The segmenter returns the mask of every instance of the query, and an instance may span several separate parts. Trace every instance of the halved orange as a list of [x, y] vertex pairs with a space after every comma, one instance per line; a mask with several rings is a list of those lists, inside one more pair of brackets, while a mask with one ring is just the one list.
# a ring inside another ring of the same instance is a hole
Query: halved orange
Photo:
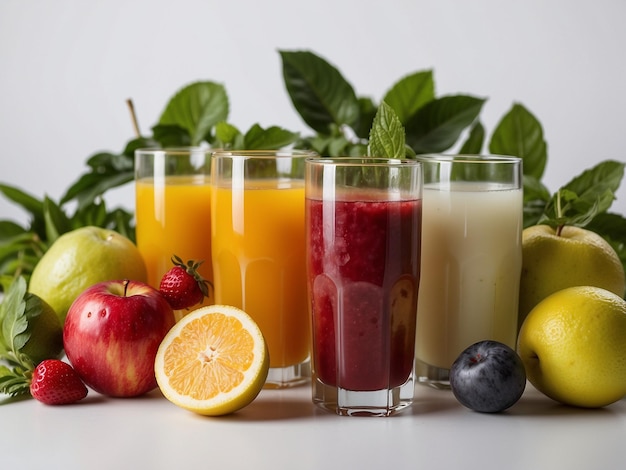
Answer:
[[269, 368], [269, 355], [266, 342], [256, 322], [244, 311], [233, 306], [211, 305], [194, 310], [177, 322], [164, 338], [157, 352], [155, 363], [155, 373], [158, 385], [164, 396], [173, 403], [183, 408], [200, 414], [214, 416], [232, 413], [251, 403], [260, 392], [266, 380]]

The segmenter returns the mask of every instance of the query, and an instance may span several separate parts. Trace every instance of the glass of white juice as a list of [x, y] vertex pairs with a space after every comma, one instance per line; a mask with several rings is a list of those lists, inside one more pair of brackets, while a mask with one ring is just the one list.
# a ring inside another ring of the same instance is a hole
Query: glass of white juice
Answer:
[[449, 388], [448, 372], [453, 362], [465, 348], [478, 341], [491, 339], [516, 347], [519, 286], [522, 260], [523, 199], [521, 158], [491, 155], [424, 155], [417, 158], [423, 163], [424, 182], [421, 275], [418, 302], [416, 345], [416, 377], [419, 382], [438, 388]]

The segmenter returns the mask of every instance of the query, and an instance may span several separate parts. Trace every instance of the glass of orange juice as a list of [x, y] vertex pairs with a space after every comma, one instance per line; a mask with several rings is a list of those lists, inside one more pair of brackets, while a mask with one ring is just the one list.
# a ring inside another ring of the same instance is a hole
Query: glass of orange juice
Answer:
[[212, 180], [213, 190], [211, 202], [212, 232], [212, 254], [214, 274], [215, 302], [239, 307], [251, 315], [258, 324], [267, 342], [270, 356], [270, 369], [265, 388], [284, 388], [310, 381], [310, 329], [307, 304], [307, 285], [305, 259], [305, 229], [304, 162], [307, 157], [316, 156], [314, 152], [295, 150], [278, 151], [263, 150], [259, 151], [214, 151], [212, 158]]
[[[162, 277], [173, 265], [171, 256], [176, 255], [185, 262], [189, 260], [204, 261], [197, 271], [212, 284], [213, 278], [211, 255], [211, 189], [210, 178], [211, 150], [202, 148], [179, 148], [175, 149], [137, 149], [135, 153], [136, 238], [138, 248], [146, 263], [148, 274], [148, 283], [158, 289]], [[209, 288], [209, 295], [200, 306], [213, 303], [213, 294]], [[179, 318], [186, 312], [175, 312]]]

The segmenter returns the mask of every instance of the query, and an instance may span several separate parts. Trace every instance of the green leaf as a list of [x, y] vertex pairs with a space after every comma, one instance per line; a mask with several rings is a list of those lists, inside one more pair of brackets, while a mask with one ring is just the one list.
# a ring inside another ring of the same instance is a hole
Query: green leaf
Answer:
[[220, 148], [226, 148], [239, 149], [244, 147], [243, 142], [243, 136], [237, 127], [224, 121], [216, 123], [215, 130], [214, 140], [211, 142], [213, 147]]
[[154, 125], [152, 129], [154, 140], [158, 142], [160, 147], [164, 148], [181, 147], [187, 147], [192, 145], [191, 137], [188, 131], [177, 125]]
[[123, 156], [127, 157], [123, 162], [123, 169], [130, 169], [134, 168], [134, 158], [135, 150], [143, 148], [154, 148], [159, 146], [159, 144], [154, 138], [146, 137], [139, 137], [128, 141], [122, 153]]
[[20, 206], [32, 215], [33, 217], [43, 219], [43, 205], [42, 201], [20, 189], [6, 184], [0, 184], [0, 192], [2, 192], [6, 198]]
[[[580, 227], [584, 227], [599, 213], [600, 199], [584, 207], [577, 203], [580, 197], [574, 192], [564, 188], [560, 188], [555, 194], [552, 199], [548, 204], [544, 212], [538, 221], [538, 224], [544, 224], [556, 228], [568, 225]], [[603, 199], [607, 195], [602, 195]]]
[[576, 193], [578, 197], [576, 204], [581, 210], [585, 210], [589, 205], [595, 204], [597, 200], [599, 205], [598, 212], [606, 212], [610, 207], [614, 199], [614, 194], [618, 189], [624, 175], [624, 169], [626, 164], [616, 161], [608, 160], [598, 163], [593, 167], [584, 171], [565, 185], [564, 188]]
[[3, 366], [0, 369], [0, 392], [14, 398], [19, 395], [27, 395], [31, 392], [29, 386], [30, 382], [28, 373], [20, 370], [12, 370]]
[[539, 222], [556, 227], [566, 225], [572, 225], [584, 228], [597, 214], [605, 213], [610, 207], [615, 198], [614, 194], [619, 187], [624, 174], [625, 163], [608, 160], [599, 163], [593, 167], [584, 171], [556, 192], [549, 202]]
[[31, 230], [35, 232], [43, 238], [45, 234], [45, 225], [43, 211], [43, 202], [30, 194], [16, 187], [0, 183], [0, 191], [6, 198], [20, 206], [29, 213], [31, 217], [30, 226]]
[[[70, 187], [60, 201], [61, 206], [62, 205], [72, 200], [77, 200], [79, 210], [83, 209], [87, 206], [93, 204], [95, 200], [111, 189], [122, 186], [126, 184], [134, 179], [134, 156], [130, 156], [125, 154], [117, 154], [106, 152], [93, 154], [87, 161], [87, 165], [91, 168], [89, 172], [85, 173], [74, 183]], [[126, 151], [131, 151], [127, 146]]]
[[330, 125], [334, 124], [339, 126], [345, 124], [356, 130], [359, 125], [359, 102], [353, 88], [336, 68], [323, 59], [308, 51], [279, 51], [282, 59], [284, 83], [294, 106], [306, 124], [319, 133], [328, 135]]
[[402, 124], [406, 124], [413, 115], [425, 104], [435, 99], [433, 73], [430, 69], [426, 71], [420, 71], [404, 77], [394, 84], [390, 90], [385, 95], [382, 101], [386, 102], [394, 110]]
[[359, 109], [359, 122], [358, 127], [353, 130], [359, 138], [367, 139], [377, 111], [377, 107], [371, 99], [366, 97], [362, 97], [358, 99]]
[[44, 214], [46, 225], [46, 234], [48, 243], [51, 244], [61, 235], [71, 230], [72, 228], [70, 220], [60, 207], [51, 199], [47, 195], [44, 199]]
[[323, 154], [329, 156], [345, 156], [350, 146], [350, 141], [346, 137], [342, 136], [338, 136], [328, 140], [326, 149]]
[[[13, 237], [21, 235], [29, 231], [13, 221], [7, 220], [0, 220], [0, 243], [4, 244], [5, 242], [10, 241]], [[3, 247], [0, 245], [0, 249]]]
[[485, 136], [485, 131], [484, 127], [480, 121], [476, 121], [472, 127], [468, 136], [466, 140], [459, 151], [460, 154], [480, 154], [482, 150], [484, 144]]
[[539, 180], [531, 176], [525, 175], [523, 177], [524, 198], [523, 209], [524, 228], [537, 224], [544, 212], [548, 203], [551, 198], [551, 194], [544, 184]]
[[244, 137], [244, 145], [246, 149], [279, 149], [292, 143], [298, 138], [298, 134], [276, 126], [264, 129], [258, 124], [254, 124], [246, 133]]
[[[12, 278], [19, 275], [29, 277], [35, 265], [47, 248], [36, 233], [31, 231], [24, 231], [20, 233], [15, 233], [11, 236], [2, 240], [0, 247], [0, 275]], [[6, 224], [0, 224], [1, 229]]]
[[417, 154], [424, 153], [440, 153], [452, 147], [459, 137], [463, 130], [470, 126], [475, 120], [479, 114], [485, 101], [484, 99], [463, 95], [456, 95], [438, 98], [427, 103], [414, 114], [405, 125], [407, 143]]
[[[108, 172], [104, 174], [90, 173], [83, 175], [73, 188], [71, 192], [78, 191], [72, 195], [78, 200], [78, 210], [83, 210], [88, 206], [94, 204], [98, 198], [111, 189], [122, 186], [134, 180], [134, 171], [129, 170], [117, 172]], [[62, 201], [64, 203], [70, 200], [70, 194], [67, 194]]]
[[368, 155], [373, 157], [402, 159], [406, 157], [405, 142], [405, 131], [399, 118], [392, 107], [382, 101], [374, 120], [370, 135], [368, 150]]
[[18, 277], [11, 285], [4, 295], [4, 299], [0, 307], [0, 319], [2, 320], [1, 331], [4, 343], [10, 351], [17, 352], [22, 349], [30, 337], [30, 333], [28, 330], [28, 320], [25, 314], [26, 304], [24, 297], [26, 293], [27, 287], [26, 281], [22, 277]]
[[620, 214], [608, 213], [601, 213], [594, 217], [586, 227], [586, 229], [594, 231], [603, 237], [614, 249], [618, 255], [626, 271], [626, 218]]
[[494, 131], [490, 142], [489, 149], [492, 154], [498, 154], [516, 156], [523, 159], [523, 173], [540, 180], [544, 172], [547, 160], [547, 145], [544, 139], [542, 126], [536, 118], [519, 103], [515, 103], [512, 108], [501, 120]]
[[219, 122], [227, 119], [229, 111], [229, 103], [226, 91], [222, 85], [212, 82], [196, 82], [185, 87], [176, 93], [169, 101], [159, 120], [158, 125], [173, 125], [185, 129], [191, 138], [191, 145], [198, 145], [209, 135], [212, 128]]

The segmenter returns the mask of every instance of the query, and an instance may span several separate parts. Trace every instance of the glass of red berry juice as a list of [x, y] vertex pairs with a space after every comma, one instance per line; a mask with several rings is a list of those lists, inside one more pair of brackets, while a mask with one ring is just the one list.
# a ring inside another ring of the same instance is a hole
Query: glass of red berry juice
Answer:
[[413, 399], [416, 313], [420, 272], [422, 165], [418, 161], [362, 157], [307, 158], [305, 180], [305, 213], [309, 310], [312, 321], [312, 386], [313, 402], [320, 407], [342, 415], [390, 416], [411, 405]]

